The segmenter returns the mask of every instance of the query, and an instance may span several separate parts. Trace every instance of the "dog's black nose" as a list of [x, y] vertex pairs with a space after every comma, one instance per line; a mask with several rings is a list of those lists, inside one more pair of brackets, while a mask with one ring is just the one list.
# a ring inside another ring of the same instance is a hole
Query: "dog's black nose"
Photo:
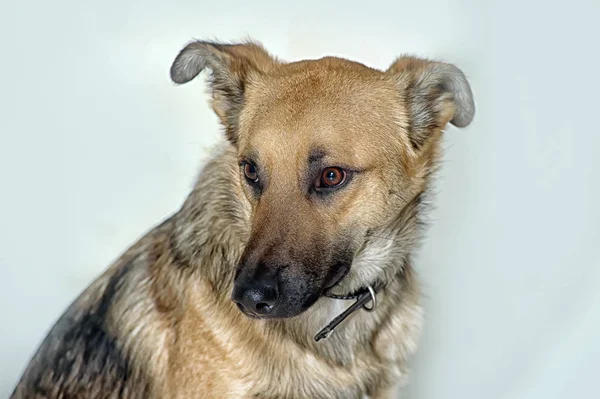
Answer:
[[254, 314], [260, 316], [269, 314], [273, 309], [279, 295], [277, 282], [273, 277], [263, 276], [257, 277], [243, 281], [235, 281], [232, 295], [232, 299], [240, 307], [248, 313]]

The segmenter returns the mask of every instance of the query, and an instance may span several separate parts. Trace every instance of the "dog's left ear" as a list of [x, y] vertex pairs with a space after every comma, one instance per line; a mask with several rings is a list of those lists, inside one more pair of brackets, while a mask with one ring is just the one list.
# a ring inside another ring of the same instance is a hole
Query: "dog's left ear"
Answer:
[[417, 149], [424, 145], [434, 132], [442, 129], [449, 123], [459, 127], [467, 127], [473, 119], [475, 111], [475, 107], [471, 88], [463, 72], [452, 64], [437, 62], [406, 56], [396, 60], [386, 72], [396, 81], [409, 113], [410, 122], [408, 130], [412, 145]]
[[208, 68], [212, 73], [210, 85], [212, 96], [212, 106], [225, 128], [228, 139], [235, 144], [237, 134], [239, 114], [244, 105], [244, 94], [253, 74], [265, 73], [280, 63], [270, 56], [262, 46], [253, 42], [230, 44], [202, 41], [194, 41], [185, 46], [176, 57], [171, 67], [170, 72], [171, 79], [178, 84], [184, 84], [195, 78], [203, 69]]

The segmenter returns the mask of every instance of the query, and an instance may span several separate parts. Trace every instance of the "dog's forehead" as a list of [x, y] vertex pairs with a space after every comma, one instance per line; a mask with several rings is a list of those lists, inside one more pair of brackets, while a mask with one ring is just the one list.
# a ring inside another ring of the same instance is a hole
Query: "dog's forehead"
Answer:
[[321, 59], [297, 62], [284, 65], [252, 82], [257, 83], [250, 85], [248, 95], [255, 96], [258, 103], [275, 108], [283, 108], [290, 113], [297, 115], [301, 111], [310, 107], [313, 112], [320, 106], [333, 106], [337, 115], [349, 111], [364, 109], [364, 101], [378, 97], [383, 104], [387, 100], [395, 100], [398, 94], [391, 79], [382, 72], [369, 68], [359, 63], [331, 57]]
[[346, 157], [363, 156], [356, 152], [362, 150], [375, 156], [384, 144], [389, 147], [395, 139], [399, 141], [402, 122], [406, 119], [401, 103], [400, 95], [393, 82], [384, 74], [360, 64], [335, 58], [326, 58], [320, 60], [299, 62], [283, 67], [275, 73], [257, 78], [248, 88], [246, 95], [246, 106], [240, 118], [240, 147], [279, 155], [299, 154], [303, 156], [319, 150]]

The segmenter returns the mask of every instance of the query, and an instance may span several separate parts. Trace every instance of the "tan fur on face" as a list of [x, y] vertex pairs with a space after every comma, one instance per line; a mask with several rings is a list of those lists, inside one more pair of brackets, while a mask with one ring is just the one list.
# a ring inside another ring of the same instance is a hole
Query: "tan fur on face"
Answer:
[[[176, 83], [186, 83], [206, 68], [211, 70], [210, 88], [214, 109], [224, 126], [227, 140], [204, 168], [194, 188], [180, 210], [134, 245], [75, 301], [48, 336], [29, 365], [12, 397], [177, 398], [388, 398], [396, 386], [407, 381], [407, 358], [416, 350], [422, 320], [419, 289], [411, 260], [420, 240], [429, 185], [439, 157], [442, 132], [447, 123], [466, 127], [475, 113], [470, 88], [462, 72], [452, 65], [407, 57], [398, 59], [387, 71], [378, 71], [348, 60], [333, 58], [288, 63], [272, 58], [260, 45], [192, 42], [177, 56], [170, 73]], [[304, 256], [311, 261], [327, 251], [335, 261], [335, 245], [348, 243], [353, 250], [350, 273], [333, 289], [343, 295], [379, 281], [384, 282], [375, 312], [357, 311], [322, 342], [314, 342], [314, 335], [349, 304], [323, 297], [298, 316], [290, 319], [252, 320], [240, 312], [230, 299], [234, 276], [243, 258], [254, 256], [306, 267]], [[325, 200], [310, 197], [306, 163], [317, 151], [324, 165], [343, 166], [357, 171], [348, 185]], [[259, 196], [245, 181], [239, 163], [249, 157], [259, 158], [264, 186]]]

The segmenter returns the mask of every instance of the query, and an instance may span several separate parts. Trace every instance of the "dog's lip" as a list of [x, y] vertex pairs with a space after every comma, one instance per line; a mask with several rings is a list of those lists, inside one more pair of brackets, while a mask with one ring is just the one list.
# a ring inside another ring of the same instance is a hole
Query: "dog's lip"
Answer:
[[256, 320], [272, 320], [289, 319], [294, 318], [299, 316], [313, 306], [321, 295], [316, 292], [309, 301], [311, 305], [301, 308], [295, 312], [287, 314], [286, 312], [277, 311], [277, 309], [273, 312], [268, 313], [264, 314], [257, 314], [253, 312], [248, 310], [242, 306], [236, 303], [237, 310], [248, 318]]
[[271, 313], [269, 314], [260, 315], [255, 313], [238, 307], [240, 312], [245, 316], [251, 319], [258, 320], [280, 319], [291, 318], [296, 316], [298, 315], [283, 316]]
[[247, 310], [241, 305], [237, 303], [236, 304], [237, 308], [245, 315], [248, 317], [255, 319], [260, 319], [264, 318], [264, 317], [253, 312]]
[[325, 292], [336, 286], [339, 283], [346, 277], [350, 270], [350, 267], [344, 266], [338, 271], [330, 281], [332, 281], [324, 287], [323, 292]]
[[284, 318], [280, 316], [278, 316], [272, 312], [271, 313], [259, 314], [256, 313], [248, 310], [240, 304], [236, 303], [236, 306], [241, 313], [246, 316], [252, 319], [258, 320], [275, 319]]

